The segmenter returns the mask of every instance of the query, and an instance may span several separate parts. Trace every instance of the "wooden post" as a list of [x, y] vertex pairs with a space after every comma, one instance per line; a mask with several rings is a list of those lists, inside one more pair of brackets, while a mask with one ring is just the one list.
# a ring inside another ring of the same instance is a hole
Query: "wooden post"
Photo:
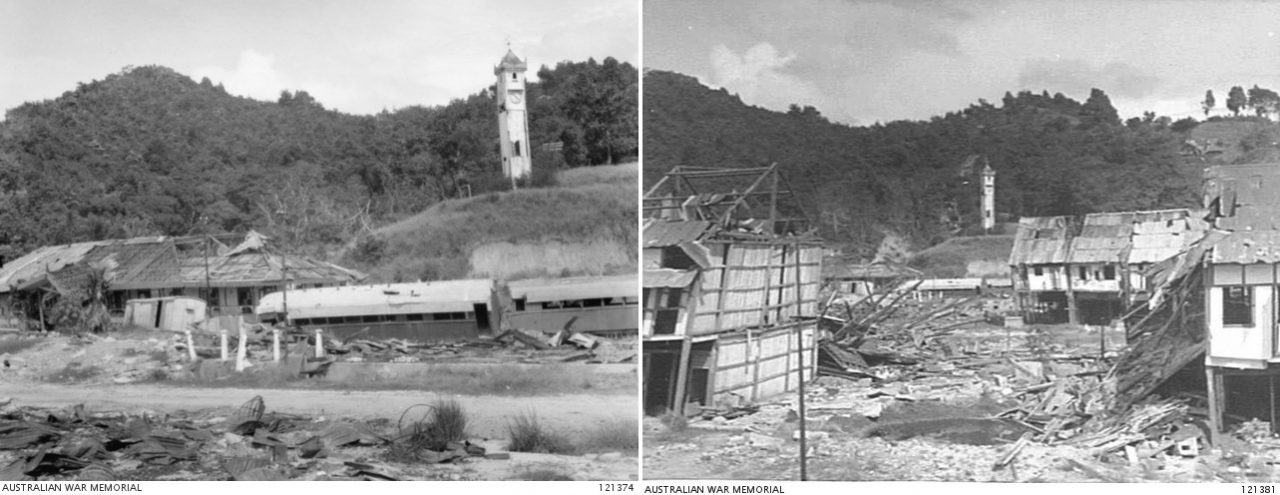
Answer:
[[1074, 325], [1079, 323], [1079, 318], [1074, 290], [1072, 281], [1071, 264], [1064, 264], [1063, 268], [1067, 286], [1066, 296], [1067, 294], [1068, 317], [1069, 323]]
[[272, 329], [273, 337], [273, 362], [279, 362], [281, 359], [280, 336], [280, 331], [277, 327]]
[[1222, 388], [1223, 382], [1221, 374], [1217, 367], [1207, 365], [1205, 368], [1206, 375], [1208, 407], [1210, 434], [1210, 442], [1212, 446], [1218, 447], [1219, 445], [1223, 413], [1221, 400], [1225, 391]]
[[685, 416], [686, 395], [689, 367], [689, 356], [691, 352], [691, 338], [686, 334], [681, 341], [681, 348], [678, 356], [678, 360], [673, 409], [674, 413], [679, 416]]
[[220, 360], [224, 362], [228, 360], [229, 349], [228, 348], [228, 339], [227, 330], [224, 328], [220, 328]]
[[1275, 390], [1276, 384], [1274, 371], [1268, 370], [1269, 393], [1270, 415], [1270, 421], [1271, 431], [1273, 432], [1277, 431], [1277, 414], [1276, 405], [1277, 407]]
[[325, 355], [323, 344], [322, 329], [318, 328], [315, 331], [315, 341], [316, 345], [315, 350], [315, 358], [323, 358]]
[[772, 181], [770, 195], [769, 224], [770, 234], [777, 235], [779, 234], [777, 227], [777, 200], [779, 181], [779, 174], [776, 169], [778, 164], [774, 163], [769, 168], [769, 172], [772, 176]]
[[800, 440], [800, 481], [807, 481], [807, 459], [806, 424], [805, 391], [805, 387], [803, 343], [804, 324], [796, 324], [798, 346], [797, 354], [801, 360], [797, 367], [799, 375], [798, 392], [798, 408]]

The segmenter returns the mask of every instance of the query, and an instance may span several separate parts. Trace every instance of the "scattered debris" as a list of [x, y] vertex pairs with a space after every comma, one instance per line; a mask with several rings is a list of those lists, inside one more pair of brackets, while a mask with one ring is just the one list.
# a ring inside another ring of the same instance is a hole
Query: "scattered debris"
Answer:
[[[403, 436], [391, 440], [368, 423], [357, 421], [327, 421], [269, 412], [262, 396], [255, 396], [228, 416], [181, 413], [160, 415], [89, 412], [82, 405], [60, 410], [10, 406], [0, 409], [0, 448], [9, 453], [0, 459], [0, 480], [116, 480], [127, 470], [129, 477], [152, 479], [156, 473], [182, 473], [180, 479], [271, 481], [297, 479], [315, 479], [317, 471], [327, 470], [326, 479], [404, 479], [411, 476], [392, 464], [375, 464], [363, 461], [378, 451], [391, 452], [399, 444], [421, 440]], [[471, 458], [506, 459], [503, 454], [486, 452], [485, 448], [468, 440], [441, 442], [438, 448], [418, 451], [417, 461], [431, 463], [462, 462]], [[343, 467], [336, 471], [320, 460], [336, 457]], [[357, 456], [345, 452], [365, 452]]]

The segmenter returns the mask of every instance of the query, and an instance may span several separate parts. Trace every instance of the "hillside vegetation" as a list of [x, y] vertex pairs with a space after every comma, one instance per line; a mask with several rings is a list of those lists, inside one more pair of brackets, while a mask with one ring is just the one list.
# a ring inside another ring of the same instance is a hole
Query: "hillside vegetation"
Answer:
[[358, 241], [342, 258], [343, 264], [369, 271], [373, 280], [387, 282], [469, 277], [496, 277], [510, 279], [532, 277], [634, 273], [637, 268], [637, 163], [590, 167], [562, 171], [557, 177], [557, 187], [488, 193], [476, 197], [442, 202], [416, 215], [378, 229]]
[[[365, 231], [421, 211], [444, 200], [505, 190], [511, 186], [501, 178], [496, 110], [491, 86], [442, 106], [405, 108], [369, 116], [350, 115], [327, 109], [305, 91], [283, 91], [275, 103], [232, 96], [208, 78], [199, 82], [162, 66], [131, 67], [100, 80], [83, 83], [52, 100], [28, 103], [9, 110], [0, 126], [0, 256], [12, 257], [40, 245], [132, 236], [230, 232], [258, 229], [291, 250], [327, 255]], [[638, 74], [634, 67], [609, 58], [601, 62], [565, 62], [538, 70], [529, 91], [531, 140], [536, 145], [534, 186], [549, 183], [556, 170], [636, 159]], [[563, 153], [540, 150], [546, 143], [560, 143]]]
[[[857, 127], [831, 123], [812, 107], [794, 106], [785, 113], [745, 105], [735, 94], [702, 86], [695, 78], [651, 69], [645, 72], [644, 183], [649, 186], [675, 165], [739, 167], [778, 163], [791, 180], [821, 236], [848, 250], [870, 258], [881, 238], [890, 233], [906, 237], [916, 251], [954, 236], [977, 233], [979, 197], [977, 171], [987, 162], [996, 172], [996, 207], [1002, 223], [1019, 217], [1195, 206], [1202, 168], [1208, 163], [1256, 161], [1275, 155], [1276, 125], [1261, 117], [1216, 118], [1199, 127], [1193, 118], [1176, 121], [1150, 114], [1122, 122], [1104, 91], [1095, 89], [1084, 103], [1058, 94], [1024, 92], [1007, 94], [999, 103], [983, 101], [926, 121], [901, 121]], [[1232, 156], [1198, 157], [1179, 154], [1186, 139], [1197, 139], [1197, 133], [1230, 133]]]

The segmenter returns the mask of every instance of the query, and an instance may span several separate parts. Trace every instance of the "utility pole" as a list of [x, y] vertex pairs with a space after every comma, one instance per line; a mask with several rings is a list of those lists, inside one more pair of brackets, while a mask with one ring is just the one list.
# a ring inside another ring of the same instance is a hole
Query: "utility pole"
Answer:
[[[211, 280], [209, 260], [209, 249], [210, 237], [206, 230], [205, 234], [204, 245], [204, 257], [205, 279], [205, 294], [206, 302], [213, 302], [212, 306], [217, 307], [218, 305], [214, 300], [214, 296], [211, 287]], [[208, 313], [208, 308], [205, 312]]]

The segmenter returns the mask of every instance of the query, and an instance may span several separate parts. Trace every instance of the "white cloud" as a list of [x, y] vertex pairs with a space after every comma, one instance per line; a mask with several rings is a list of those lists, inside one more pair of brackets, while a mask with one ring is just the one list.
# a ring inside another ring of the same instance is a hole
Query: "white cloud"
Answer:
[[818, 100], [818, 92], [814, 84], [784, 71], [785, 67], [797, 58], [794, 53], [780, 54], [774, 46], [766, 42], [755, 45], [740, 56], [724, 45], [715, 45], [709, 54], [712, 70], [711, 84], [738, 93], [744, 102], [776, 110], [786, 110], [790, 104], [811, 105]]
[[203, 66], [194, 70], [193, 78], [207, 77], [216, 84], [221, 82], [229, 93], [261, 100], [275, 101], [282, 90], [289, 89], [290, 85], [287, 77], [274, 68], [275, 60], [271, 55], [261, 53], [253, 49], [246, 49], [240, 53], [236, 66], [231, 69], [214, 66]]

